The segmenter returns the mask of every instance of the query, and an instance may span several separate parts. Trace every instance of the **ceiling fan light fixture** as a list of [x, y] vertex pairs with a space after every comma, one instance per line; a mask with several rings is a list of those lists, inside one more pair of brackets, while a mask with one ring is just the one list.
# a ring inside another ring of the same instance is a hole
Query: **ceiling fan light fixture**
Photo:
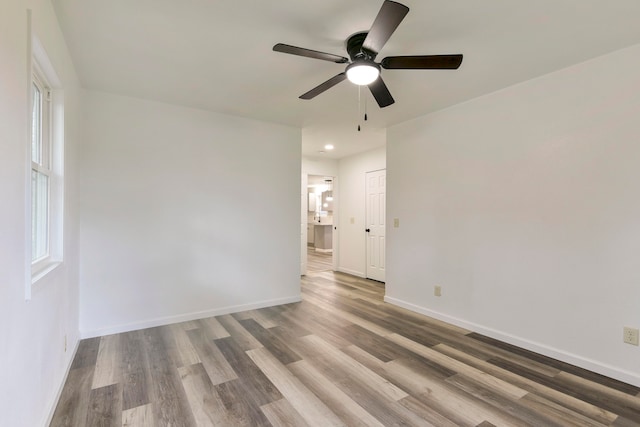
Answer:
[[348, 80], [357, 85], [368, 85], [374, 82], [380, 76], [380, 67], [372, 61], [364, 61], [355, 61], [346, 68], [346, 73]]

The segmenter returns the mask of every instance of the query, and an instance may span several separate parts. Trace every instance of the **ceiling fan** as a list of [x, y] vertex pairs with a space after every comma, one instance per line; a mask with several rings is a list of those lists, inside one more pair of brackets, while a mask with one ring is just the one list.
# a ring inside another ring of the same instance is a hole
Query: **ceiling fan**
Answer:
[[389, 56], [376, 64], [375, 59], [378, 53], [389, 39], [409, 11], [409, 7], [393, 1], [385, 0], [369, 31], [355, 33], [346, 40], [346, 49], [350, 59], [337, 55], [279, 43], [273, 46], [274, 51], [344, 64], [348, 64], [344, 72], [340, 73], [300, 96], [299, 98], [308, 100], [313, 98], [346, 79], [358, 85], [367, 85], [381, 108], [389, 106], [395, 102], [380, 75], [381, 68], [388, 69], [457, 69], [462, 64], [463, 54], [439, 55]]

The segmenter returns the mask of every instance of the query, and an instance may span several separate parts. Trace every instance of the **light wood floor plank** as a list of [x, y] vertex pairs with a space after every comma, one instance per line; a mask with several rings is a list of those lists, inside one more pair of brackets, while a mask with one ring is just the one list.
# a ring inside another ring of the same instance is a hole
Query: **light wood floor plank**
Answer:
[[211, 382], [215, 385], [238, 378], [235, 372], [218, 348], [213, 340], [204, 329], [194, 329], [186, 332], [192, 345], [195, 349], [203, 366], [207, 373]]
[[221, 426], [230, 425], [230, 421], [226, 413], [225, 407], [214, 388], [214, 386], [202, 364], [198, 363], [193, 365], [178, 368], [181, 380], [194, 418], [198, 427]]
[[262, 328], [267, 329], [272, 328], [278, 325], [270, 318], [270, 317], [267, 313], [269, 312], [265, 310], [251, 310], [239, 313], [233, 315], [239, 320], [254, 319]]
[[214, 339], [218, 339], [225, 338], [231, 336], [230, 334], [214, 316], [209, 318], [205, 318], [198, 321], [198, 326], [203, 327], [208, 331], [209, 335]]
[[424, 421], [424, 426], [447, 427], [458, 427], [459, 425], [454, 423], [450, 420], [432, 408], [431, 408], [413, 396], [408, 396], [397, 402], [409, 411], [409, 412], [414, 414]]
[[288, 365], [289, 370], [293, 372], [302, 382], [328, 405], [331, 410], [345, 422], [348, 426], [376, 426], [383, 427], [383, 424], [365, 410], [311, 364], [304, 360], [302, 360]]
[[245, 350], [249, 350], [262, 347], [262, 344], [252, 335], [231, 315], [225, 315], [216, 317], [217, 320], [237, 343]]
[[293, 351], [288, 345], [275, 334], [269, 330], [265, 329], [261, 326], [253, 319], [247, 319], [240, 322], [247, 331], [248, 331], [284, 365], [300, 360], [300, 356]]
[[254, 362], [276, 386], [282, 394], [300, 414], [310, 426], [343, 426], [344, 424], [332, 411], [297, 378], [283, 365], [265, 348], [259, 348], [246, 352]]
[[120, 345], [121, 335], [115, 334], [102, 337], [100, 342], [93, 379], [92, 389], [95, 389], [118, 383], [121, 375], [120, 362]]
[[202, 362], [196, 350], [190, 340], [188, 333], [199, 328], [193, 328], [185, 329], [179, 325], [168, 325], [167, 327], [162, 329], [164, 342], [172, 360], [175, 362], [176, 366], [181, 367], [196, 364]]
[[153, 409], [151, 404], [147, 404], [140, 406], [136, 407], [123, 411], [122, 416], [122, 427], [153, 427], [158, 426], [156, 422], [153, 415]]
[[222, 339], [216, 340], [216, 344], [221, 351], [245, 386], [247, 395], [258, 407], [274, 401], [282, 399], [282, 395], [273, 384], [231, 337]]
[[285, 398], [262, 406], [261, 409], [273, 427], [308, 427], [309, 425]]
[[333, 347], [325, 341], [314, 335], [299, 338], [301, 344], [295, 346], [303, 352], [306, 359], [311, 359], [323, 357], [326, 360], [330, 360], [336, 372], [341, 372], [353, 379], [367, 385], [373, 389], [383, 397], [392, 401], [397, 401], [409, 395], [397, 386], [381, 377], [377, 374], [343, 352]]

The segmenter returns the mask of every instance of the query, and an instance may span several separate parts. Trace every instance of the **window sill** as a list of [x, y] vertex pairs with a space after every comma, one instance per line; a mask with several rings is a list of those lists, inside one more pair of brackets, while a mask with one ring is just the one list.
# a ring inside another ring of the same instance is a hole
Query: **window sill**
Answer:
[[48, 261], [50, 262], [43, 263], [32, 267], [32, 278], [31, 283], [34, 284], [61, 265], [63, 263], [60, 261]]

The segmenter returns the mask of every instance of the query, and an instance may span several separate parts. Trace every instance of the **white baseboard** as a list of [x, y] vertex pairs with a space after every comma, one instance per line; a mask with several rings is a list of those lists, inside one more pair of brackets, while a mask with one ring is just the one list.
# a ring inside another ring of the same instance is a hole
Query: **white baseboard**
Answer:
[[393, 297], [385, 296], [384, 301], [391, 304], [431, 317], [510, 344], [574, 365], [635, 386], [640, 387], [640, 376], [634, 373], [624, 370], [593, 360], [519, 337], [497, 330], [431, 310]]
[[324, 253], [331, 253], [334, 251], [331, 249], [325, 249], [319, 248], [315, 248], [313, 249], [317, 252]]
[[294, 296], [239, 305], [223, 307], [214, 309], [152, 319], [92, 330], [81, 330], [80, 333], [82, 339], [90, 338], [118, 333], [126, 332], [177, 323], [233, 313], [285, 304], [301, 302], [301, 295]]
[[65, 385], [67, 381], [69, 373], [77, 352], [79, 347], [80, 339], [78, 339], [75, 343], [74, 347], [70, 355], [62, 381], [58, 385], [56, 394], [55, 395], [50, 408], [49, 407], [48, 415], [46, 421], [43, 425], [47, 426], [51, 425], [52, 420], [59, 401]]
[[348, 274], [362, 278], [366, 278], [366, 277], [365, 273], [345, 268], [339, 267], [337, 271], [347, 274]]

